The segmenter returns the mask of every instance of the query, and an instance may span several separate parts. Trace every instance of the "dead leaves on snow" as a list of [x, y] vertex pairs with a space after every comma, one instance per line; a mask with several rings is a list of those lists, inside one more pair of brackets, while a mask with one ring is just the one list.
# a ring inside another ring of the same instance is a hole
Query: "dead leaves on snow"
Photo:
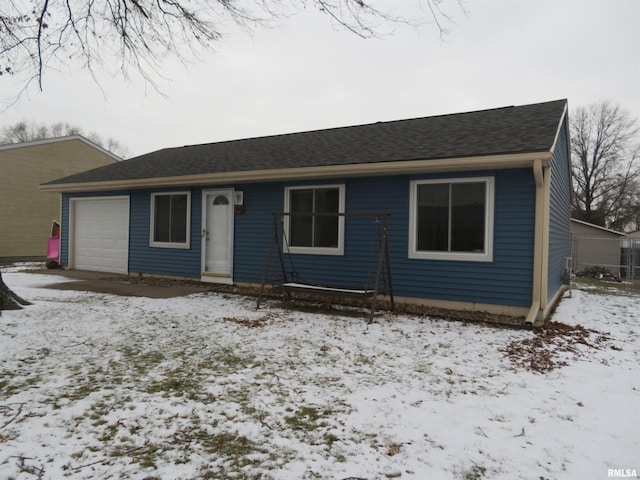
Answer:
[[234, 323], [245, 327], [252, 328], [257, 328], [262, 327], [268, 324], [277, 318], [277, 315], [272, 312], [261, 316], [257, 318], [233, 317], [223, 317], [223, 321]]
[[[544, 373], [568, 365], [567, 360], [571, 357], [576, 358], [584, 355], [584, 347], [600, 350], [604, 348], [609, 337], [602, 333], [591, 329], [587, 329], [580, 325], [572, 326], [558, 322], [547, 322], [540, 328], [534, 331], [534, 337], [511, 342], [507, 347], [505, 354], [515, 365], [539, 373]], [[609, 346], [610, 348], [619, 350], [619, 347]]]

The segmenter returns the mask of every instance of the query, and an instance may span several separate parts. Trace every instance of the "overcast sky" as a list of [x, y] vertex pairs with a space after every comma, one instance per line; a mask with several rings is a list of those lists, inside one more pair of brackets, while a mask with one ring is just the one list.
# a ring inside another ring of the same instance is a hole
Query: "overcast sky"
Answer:
[[[102, 78], [100, 87], [83, 71], [46, 72], [43, 92], [32, 91], [12, 107], [0, 113], [2, 126], [22, 120], [46, 123], [67, 122], [105, 137], [113, 137], [126, 147], [130, 157], [167, 147], [459, 112], [568, 98], [570, 109], [607, 99], [624, 107], [640, 118], [640, 0], [567, 1], [467, 0], [467, 16], [458, 11], [443, 43], [434, 25], [398, 28], [393, 35], [377, 39], [362, 39], [335, 26], [326, 16], [308, 9], [280, 22], [273, 28], [258, 29], [251, 35], [235, 31], [223, 39], [202, 62], [185, 67], [169, 63], [165, 72], [172, 80], [162, 83], [166, 98], [146, 88], [142, 82], [131, 83], [115, 78]], [[401, 5], [412, 9], [420, 0], [402, 0]]]

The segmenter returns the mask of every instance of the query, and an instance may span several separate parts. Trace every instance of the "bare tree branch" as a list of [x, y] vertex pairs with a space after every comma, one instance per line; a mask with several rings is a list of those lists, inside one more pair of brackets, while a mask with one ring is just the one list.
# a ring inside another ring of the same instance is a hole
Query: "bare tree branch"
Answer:
[[[95, 80], [104, 72], [112, 74], [118, 73], [129, 80], [130, 70], [140, 75], [144, 81], [160, 92], [158, 81], [165, 61], [169, 56], [185, 63], [205, 52], [209, 52], [214, 44], [221, 39], [225, 26], [235, 25], [249, 31], [267, 24], [274, 19], [284, 18], [299, 8], [311, 7], [320, 11], [340, 27], [363, 38], [378, 36], [390, 26], [401, 25], [417, 26], [424, 19], [413, 19], [374, 7], [374, 0], [292, 0], [289, 4], [273, 0], [114, 0], [5, 0], [0, 5], [0, 75], [12, 75], [19, 78], [20, 96], [34, 80], [42, 91], [47, 69], [72, 64], [79, 64], [87, 68]], [[442, 38], [448, 31], [448, 25], [454, 23], [452, 14], [444, 8], [450, 6], [464, 12], [464, 0], [415, 0], [426, 12], [427, 19], [434, 23]]]
[[45, 0], [38, 22], [37, 46], [38, 50], [38, 77], [40, 89], [42, 89], [42, 71], [43, 67], [42, 54], [42, 38], [43, 30], [48, 27], [45, 22], [44, 17], [48, 11], [49, 0]]

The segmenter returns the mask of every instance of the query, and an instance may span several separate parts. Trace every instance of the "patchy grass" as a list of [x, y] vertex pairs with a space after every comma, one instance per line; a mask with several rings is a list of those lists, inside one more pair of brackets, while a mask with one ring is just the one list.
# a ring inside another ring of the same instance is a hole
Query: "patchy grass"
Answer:
[[322, 410], [314, 406], [302, 406], [290, 415], [285, 416], [285, 421], [289, 426], [295, 430], [306, 431], [314, 431], [319, 428], [328, 426], [327, 422], [323, 420], [333, 412], [330, 409]]
[[577, 277], [572, 280], [572, 288], [583, 290], [598, 295], [622, 295], [620, 296], [636, 295], [640, 294], [636, 286], [634, 286], [626, 282], [618, 282], [606, 280], [601, 280], [589, 277]]
[[460, 478], [463, 480], [481, 480], [486, 478], [487, 470], [485, 467], [478, 465], [473, 465], [467, 470], [461, 472]]

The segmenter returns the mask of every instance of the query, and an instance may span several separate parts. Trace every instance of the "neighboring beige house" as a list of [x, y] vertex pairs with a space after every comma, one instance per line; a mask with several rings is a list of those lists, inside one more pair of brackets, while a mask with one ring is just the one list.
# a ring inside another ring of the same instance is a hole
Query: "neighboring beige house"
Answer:
[[596, 266], [604, 268], [615, 275], [620, 275], [621, 259], [621, 250], [625, 233], [612, 230], [582, 221], [571, 218], [572, 250], [572, 257], [573, 271], [577, 273], [581, 272], [590, 267]]
[[61, 202], [59, 194], [41, 191], [38, 185], [59, 178], [116, 162], [122, 159], [79, 135], [20, 143], [0, 145], [0, 259], [44, 259], [53, 220], [60, 221]]

